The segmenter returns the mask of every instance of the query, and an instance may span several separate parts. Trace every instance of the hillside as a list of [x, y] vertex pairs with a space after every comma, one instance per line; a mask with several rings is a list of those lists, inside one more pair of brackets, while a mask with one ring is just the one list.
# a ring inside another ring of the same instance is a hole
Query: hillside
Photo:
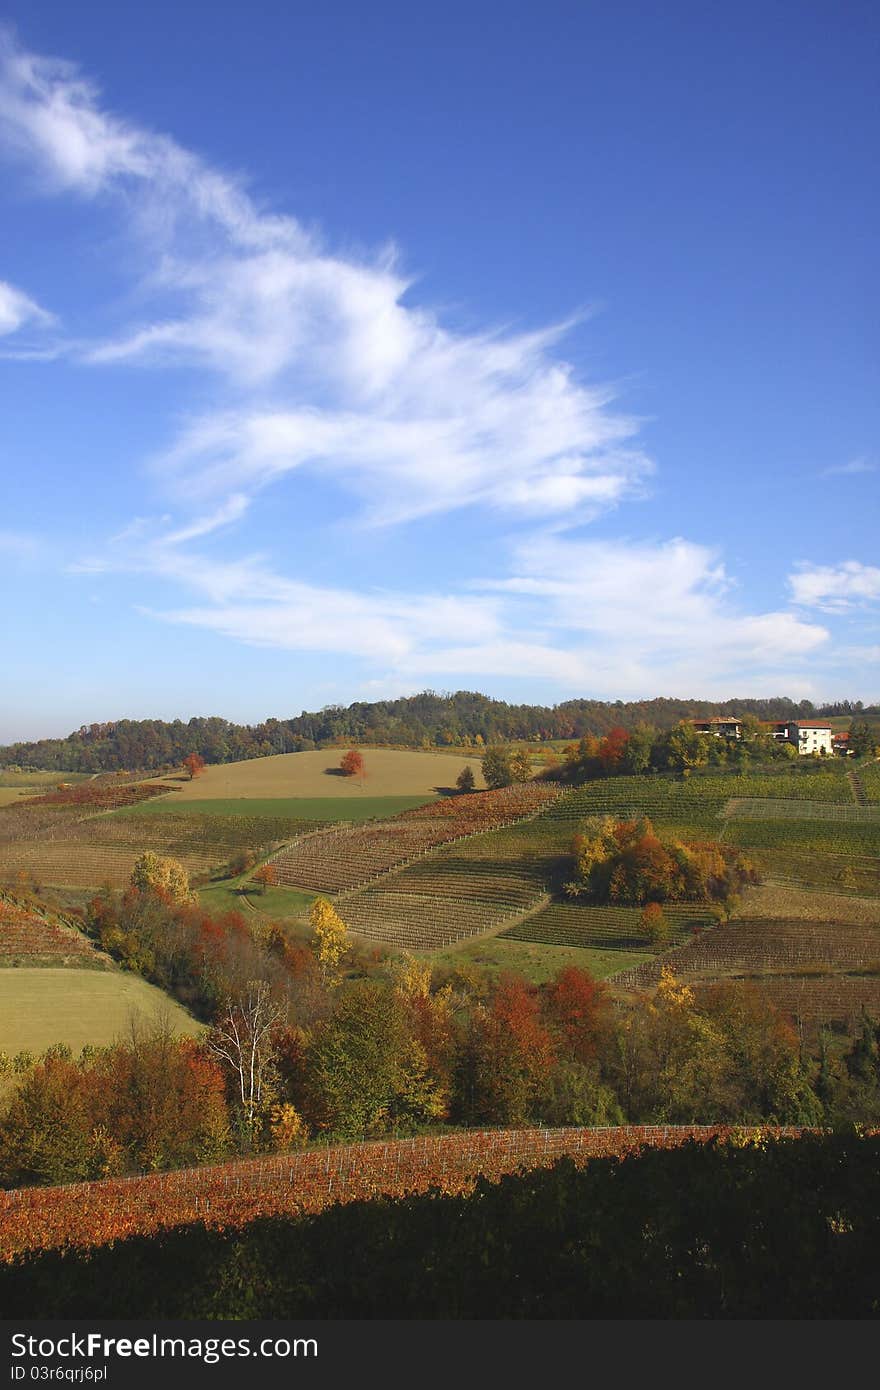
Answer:
[[46, 770], [95, 772], [128, 769], [154, 770], [179, 765], [188, 754], [196, 752], [208, 763], [226, 763], [341, 744], [385, 745], [409, 748], [466, 746], [511, 741], [570, 741], [586, 734], [601, 735], [618, 726], [630, 730], [643, 723], [662, 730], [674, 727], [682, 718], [753, 714], [761, 719], [777, 720], [829, 715], [846, 722], [851, 714], [872, 715], [880, 730], [880, 709], [864, 710], [860, 701], [816, 707], [808, 700], [742, 698], [717, 702], [695, 699], [661, 698], [631, 702], [575, 699], [552, 706], [513, 705], [475, 692], [460, 691], [446, 696], [429, 691], [395, 700], [327, 707], [320, 711], [282, 719], [271, 718], [255, 725], [239, 725], [220, 717], [192, 717], [188, 722], [126, 719], [84, 725], [64, 738], [50, 738], [0, 747], [0, 767], [23, 766]]

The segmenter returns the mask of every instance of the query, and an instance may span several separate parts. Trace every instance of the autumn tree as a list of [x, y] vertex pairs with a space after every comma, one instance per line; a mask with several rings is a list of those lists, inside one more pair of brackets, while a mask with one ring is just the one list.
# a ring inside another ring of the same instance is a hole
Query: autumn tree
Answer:
[[456, 1110], [465, 1123], [520, 1124], [537, 1115], [554, 1057], [553, 1042], [541, 1018], [537, 993], [520, 977], [509, 975], [501, 978], [488, 1005], [478, 1005], [473, 1008], [456, 1075]]
[[640, 927], [649, 942], [655, 947], [667, 944], [670, 938], [670, 927], [659, 902], [653, 901], [645, 904], [640, 915]]
[[341, 758], [339, 766], [345, 776], [364, 778], [366, 774], [363, 755], [356, 749], [351, 748]]
[[572, 896], [587, 894], [596, 901], [636, 906], [680, 900], [713, 901], [733, 906], [739, 888], [759, 881], [754, 865], [732, 848], [712, 841], [685, 844], [672, 837], [660, 837], [647, 817], [617, 822], [609, 816], [588, 818], [573, 839], [573, 852], [577, 877], [564, 888]]
[[195, 901], [195, 896], [190, 889], [188, 874], [183, 864], [179, 860], [165, 856], [161, 856], [152, 851], [146, 851], [137, 860], [130, 876], [130, 884], [141, 892], [150, 891], [158, 893], [175, 903], [183, 903]]
[[615, 727], [600, 742], [597, 752], [598, 762], [603, 773], [610, 775], [620, 771], [625, 759], [630, 737], [629, 733], [621, 727]]
[[264, 1119], [266, 1105], [275, 1099], [273, 1083], [275, 1076], [276, 1042], [284, 1020], [284, 1011], [272, 994], [269, 984], [263, 980], [254, 980], [229, 999], [206, 1040], [208, 1048], [227, 1068], [231, 1076], [247, 1134], [251, 1139], [255, 1138]]
[[309, 920], [313, 933], [313, 945], [321, 970], [322, 978], [326, 983], [331, 980], [349, 944], [346, 925], [329, 900], [324, 897], [316, 897], [310, 910]]
[[275, 887], [278, 883], [278, 873], [275, 865], [268, 863], [263, 863], [253, 874], [253, 880], [260, 885], [260, 892], [264, 895], [268, 887]]
[[531, 757], [526, 749], [517, 749], [511, 756], [509, 762], [511, 776], [513, 781], [520, 783], [528, 782], [532, 776], [532, 768]]
[[456, 780], [456, 786], [459, 792], [465, 794], [473, 792], [475, 788], [475, 778], [474, 773], [470, 765], [466, 764], [459, 774]]
[[189, 774], [190, 781], [203, 772], [205, 765], [204, 759], [196, 752], [191, 752], [183, 761], [183, 765]]

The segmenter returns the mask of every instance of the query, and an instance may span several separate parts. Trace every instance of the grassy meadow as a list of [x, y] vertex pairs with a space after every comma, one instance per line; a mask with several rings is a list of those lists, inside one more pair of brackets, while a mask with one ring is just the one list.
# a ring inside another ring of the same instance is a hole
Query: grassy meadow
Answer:
[[174, 788], [174, 800], [178, 802], [239, 799], [342, 798], [355, 802], [366, 798], [413, 797], [424, 800], [443, 791], [454, 789], [456, 777], [467, 762], [473, 772], [477, 789], [484, 787], [481, 760], [473, 755], [461, 759], [460, 766], [447, 755], [429, 752], [366, 748], [361, 749], [365, 767], [365, 776], [344, 776], [338, 765], [347, 749], [338, 748], [270, 756], [236, 763], [212, 765], [191, 781], [184, 773], [172, 779], [157, 779]]
[[425, 795], [403, 796], [379, 796], [366, 795], [357, 797], [341, 796], [272, 798], [264, 797], [225, 797], [179, 800], [175, 797], [157, 797], [129, 810], [113, 812], [114, 816], [128, 815], [142, 817], [241, 817], [326, 823], [341, 821], [359, 822], [374, 819], [386, 819], [421, 805], [432, 798]]
[[64, 1043], [77, 1053], [84, 1045], [104, 1046], [128, 1033], [133, 1016], [147, 1023], [167, 1022], [176, 1034], [197, 1036], [203, 1026], [160, 990], [131, 973], [114, 970], [15, 967], [0, 970], [0, 1051], [12, 1055], [25, 1049], [38, 1054], [56, 1043]]

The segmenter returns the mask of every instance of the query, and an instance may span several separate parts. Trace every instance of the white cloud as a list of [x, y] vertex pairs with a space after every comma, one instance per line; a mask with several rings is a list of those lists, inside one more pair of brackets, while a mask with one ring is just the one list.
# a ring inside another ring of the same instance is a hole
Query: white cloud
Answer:
[[[0, 144], [38, 171], [47, 190], [103, 200], [123, 219], [141, 267], [137, 299], [152, 311], [105, 342], [68, 344], [69, 354], [97, 369], [126, 364], [184, 366], [212, 374], [213, 406], [187, 420], [152, 466], [161, 487], [191, 518], [177, 525], [138, 519], [106, 553], [78, 563], [80, 572], [135, 571], [177, 586], [185, 598], [152, 615], [272, 648], [360, 655], [379, 681], [444, 680], [447, 675], [539, 677], [576, 695], [729, 694], [732, 681], [755, 692], [814, 694], [810, 670], [829, 633], [790, 612], [743, 613], [732, 603], [730, 582], [717, 555], [685, 539], [652, 544], [575, 541], [558, 533], [639, 493], [652, 466], [633, 441], [638, 424], [618, 411], [613, 389], [583, 385], [559, 351], [566, 324], [526, 333], [506, 327], [480, 333], [454, 331], [427, 307], [413, 305], [414, 284], [392, 249], [368, 258], [333, 252], [294, 218], [266, 213], [236, 180], [174, 142], [103, 110], [97, 90], [69, 64], [28, 54], [0, 35]], [[192, 550], [192, 544], [242, 520], [257, 493], [271, 487], [293, 487], [306, 469], [349, 489], [366, 521], [390, 525], [467, 506], [536, 521], [545, 529], [517, 550], [507, 577], [431, 593], [323, 587], [275, 573], [258, 555], [215, 561]], [[805, 571], [797, 577], [801, 603], [811, 586]]]
[[149, 612], [150, 617], [204, 629], [250, 645], [360, 657], [368, 661], [380, 681], [444, 683], [447, 677], [535, 678], [573, 694], [640, 697], [658, 693], [729, 696], [733, 680], [754, 692], [814, 695], [813, 659], [829, 640], [827, 630], [784, 611], [745, 615], [730, 605], [725, 571], [710, 551], [682, 540], [656, 545], [576, 542], [549, 536], [519, 549], [513, 579], [486, 582], [467, 592], [412, 593], [323, 587], [287, 578], [273, 571], [259, 556], [219, 561], [183, 551], [175, 534], [137, 545], [126, 539], [119, 567], [141, 568], [198, 596], [198, 602]]
[[842, 476], [859, 475], [877, 471], [877, 464], [863, 455], [844, 463], [828, 467], [822, 471], [821, 476]]
[[7, 282], [0, 280], [0, 337], [14, 333], [27, 324], [45, 325], [52, 322], [52, 316], [27, 295]]
[[637, 425], [612, 409], [612, 391], [584, 386], [556, 352], [565, 324], [530, 333], [505, 330], [466, 334], [451, 331], [428, 309], [406, 303], [413, 284], [388, 248], [369, 260], [331, 253], [292, 217], [269, 215], [258, 207], [240, 185], [170, 139], [139, 128], [102, 109], [97, 91], [69, 64], [22, 52], [8, 37], [0, 46], [0, 140], [40, 169], [49, 187], [90, 197], [113, 194], [136, 243], [145, 253], [143, 291], [153, 294], [158, 309], [151, 321], [131, 325], [111, 340], [68, 349], [86, 363], [182, 364], [218, 373], [233, 399], [190, 423], [166, 454], [166, 479], [179, 498], [220, 506], [226, 494], [253, 492], [302, 468], [331, 473], [349, 486], [371, 522], [398, 522], [465, 505], [481, 505], [541, 517], [583, 521], [636, 492], [651, 464], [630, 442]]
[[794, 602], [805, 607], [814, 607], [830, 613], [843, 612], [880, 600], [880, 567], [868, 565], [851, 559], [834, 566], [814, 566], [804, 563], [788, 578]]

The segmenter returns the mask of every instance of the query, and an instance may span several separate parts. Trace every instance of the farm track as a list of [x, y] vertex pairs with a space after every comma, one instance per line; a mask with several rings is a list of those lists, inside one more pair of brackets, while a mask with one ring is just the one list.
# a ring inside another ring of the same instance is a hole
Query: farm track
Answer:
[[848, 769], [847, 776], [855, 803], [860, 806], [865, 806], [867, 802], [865, 791], [858, 773], [857, 769]]
[[673, 1148], [692, 1140], [698, 1142], [764, 1134], [774, 1137], [798, 1137], [807, 1131], [798, 1128], [750, 1127], [747, 1131], [727, 1126], [654, 1126], [472, 1131], [402, 1140], [380, 1140], [130, 1178], [0, 1192], [0, 1259], [10, 1263], [25, 1252], [69, 1246], [97, 1246], [135, 1234], [148, 1234], [195, 1222], [211, 1227], [234, 1228], [264, 1216], [292, 1216], [318, 1212], [335, 1203], [429, 1192], [468, 1193], [481, 1173], [492, 1180], [524, 1168], [544, 1167], [566, 1155], [580, 1165], [595, 1157], [625, 1157], [645, 1147]]

